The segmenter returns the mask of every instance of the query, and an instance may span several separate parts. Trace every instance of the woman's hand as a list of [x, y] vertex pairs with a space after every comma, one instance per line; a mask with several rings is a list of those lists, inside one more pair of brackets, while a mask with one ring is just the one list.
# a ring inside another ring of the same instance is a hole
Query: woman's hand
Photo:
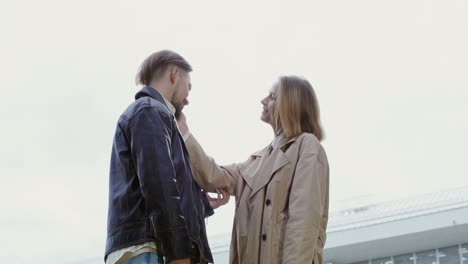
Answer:
[[187, 134], [189, 130], [187, 125], [186, 118], [183, 112], [180, 112], [177, 116], [176, 118], [177, 124], [179, 128], [181, 135], [183, 135]]
[[216, 209], [224, 205], [229, 202], [230, 196], [227, 191], [226, 191], [223, 189], [216, 189], [217, 195], [217, 197], [215, 198], [210, 197], [207, 192], [207, 195], [206, 193], [210, 206], [214, 209]]

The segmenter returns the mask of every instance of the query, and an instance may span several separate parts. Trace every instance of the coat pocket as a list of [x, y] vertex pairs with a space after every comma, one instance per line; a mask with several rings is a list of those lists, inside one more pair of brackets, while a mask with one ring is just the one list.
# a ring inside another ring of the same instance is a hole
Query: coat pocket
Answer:
[[277, 216], [276, 218], [276, 222], [277, 224], [281, 224], [283, 222], [287, 221], [289, 218], [289, 212], [285, 210], [285, 211], [280, 212]]

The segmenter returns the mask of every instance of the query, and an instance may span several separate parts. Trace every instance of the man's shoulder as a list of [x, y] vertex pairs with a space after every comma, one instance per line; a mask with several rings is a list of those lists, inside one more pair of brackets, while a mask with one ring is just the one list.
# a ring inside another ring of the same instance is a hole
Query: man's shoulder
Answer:
[[121, 119], [123, 119], [128, 122], [129, 122], [137, 115], [142, 111], [145, 110], [150, 110], [158, 114], [163, 115], [170, 115], [170, 111], [168, 110], [166, 105], [158, 100], [150, 97], [141, 97], [130, 104], [124, 111], [121, 116]]

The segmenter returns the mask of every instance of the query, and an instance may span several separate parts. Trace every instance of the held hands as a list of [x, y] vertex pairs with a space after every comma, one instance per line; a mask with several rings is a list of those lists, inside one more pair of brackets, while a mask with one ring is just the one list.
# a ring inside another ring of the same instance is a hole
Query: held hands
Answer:
[[207, 195], [206, 193], [210, 206], [214, 209], [216, 209], [224, 205], [229, 202], [230, 196], [227, 191], [226, 191], [223, 189], [216, 189], [217, 195], [217, 197], [215, 198], [210, 197], [207, 192]]

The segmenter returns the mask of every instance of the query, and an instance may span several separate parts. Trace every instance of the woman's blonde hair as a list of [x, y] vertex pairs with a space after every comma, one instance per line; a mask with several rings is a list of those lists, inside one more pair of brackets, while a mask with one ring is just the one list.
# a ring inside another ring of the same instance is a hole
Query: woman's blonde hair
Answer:
[[324, 133], [322, 127], [321, 127], [319, 106], [317, 98], [312, 86], [305, 78], [294, 76], [283, 76], [279, 78], [276, 105], [273, 115], [273, 121], [275, 125], [276, 134], [283, 134], [287, 138], [298, 137], [301, 133], [306, 132], [314, 134], [320, 142], [324, 137]]

